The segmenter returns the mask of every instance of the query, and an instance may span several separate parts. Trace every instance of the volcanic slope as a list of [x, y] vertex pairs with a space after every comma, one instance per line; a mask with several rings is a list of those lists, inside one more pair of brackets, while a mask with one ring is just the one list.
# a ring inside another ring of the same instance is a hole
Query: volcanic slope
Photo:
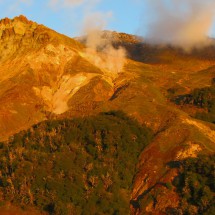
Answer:
[[73, 39], [69, 38], [43, 26], [28, 20], [23, 15], [12, 19], [4, 19], [0, 21], [0, 49], [1, 53], [0, 60], [1, 65], [0, 70], [1, 77], [0, 82], [0, 141], [12, 139], [10, 136], [22, 130], [26, 130], [35, 124], [46, 120], [61, 119], [77, 117], [83, 117], [113, 110], [121, 110], [131, 117], [137, 119], [141, 125], [145, 125], [153, 130], [154, 136], [153, 140], [141, 154], [137, 166], [138, 171], [133, 181], [130, 205], [132, 214], [165, 214], [168, 208], [178, 208], [180, 204], [180, 197], [175, 188], [168, 189], [167, 183], [172, 184], [174, 179], [179, 173], [180, 169], [176, 168], [170, 168], [168, 164], [174, 161], [179, 162], [190, 157], [196, 157], [200, 154], [213, 154], [215, 149], [215, 127], [213, 123], [198, 120], [193, 117], [197, 111], [206, 111], [193, 105], [181, 106], [174, 104], [172, 98], [182, 95], [191, 93], [195, 88], [201, 88], [210, 87], [215, 76], [215, 67], [214, 47], [209, 47], [186, 54], [182, 50], [170, 47], [151, 46], [143, 43], [137, 38], [130, 35], [113, 32], [105, 32], [103, 38], [111, 42], [116, 51], [121, 45], [126, 51], [128, 57], [119, 59], [105, 52], [86, 49], [85, 45]]

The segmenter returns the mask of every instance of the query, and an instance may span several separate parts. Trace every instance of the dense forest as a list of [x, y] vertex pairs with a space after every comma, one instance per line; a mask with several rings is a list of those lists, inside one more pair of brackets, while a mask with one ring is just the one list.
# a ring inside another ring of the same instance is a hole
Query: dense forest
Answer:
[[201, 88], [197, 88], [195, 89], [189, 94], [177, 96], [177, 97], [172, 99], [175, 103], [179, 105], [183, 105], [187, 104], [196, 106], [197, 107], [202, 109], [204, 111], [198, 111], [195, 116], [197, 118], [206, 121], [210, 122], [215, 123], [215, 78], [213, 78], [212, 81], [212, 85], [209, 87]]
[[215, 214], [215, 155], [213, 154], [211, 155], [201, 155], [196, 158], [189, 158], [184, 160], [180, 162], [176, 162], [180, 165], [174, 165], [180, 167], [179, 175], [173, 180], [173, 184], [180, 198], [180, 203], [178, 208], [169, 208], [166, 213], [170, 215], [174, 214], [177, 215], [181, 214], [190, 215], [194, 214], [213, 215]]
[[132, 188], [132, 181], [136, 171], [135, 167], [138, 161], [139, 154], [150, 141], [152, 136], [150, 129], [139, 125], [136, 121], [129, 118], [122, 112], [113, 112], [103, 113], [93, 116], [81, 118], [58, 120], [49, 120], [36, 125], [26, 131], [21, 132], [13, 136], [9, 141], [0, 143], [0, 187], [1, 205], [10, 202], [23, 208], [30, 205], [42, 211], [46, 211], [50, 214], [94, 214], [129, 214], [129, 208], [130, 192]]

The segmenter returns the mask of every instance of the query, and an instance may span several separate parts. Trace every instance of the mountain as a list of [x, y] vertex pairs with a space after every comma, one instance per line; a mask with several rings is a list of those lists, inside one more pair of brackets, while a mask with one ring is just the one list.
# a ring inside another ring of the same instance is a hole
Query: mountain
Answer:
[[209, 214], [214, 204], [214, 183], [210, 179], [214, 177], [215, 128], [214, 124], [215, 108], [214, 80], [215, 76], [215, 50], [213, 46], [194, 50], [188, 53], [178, 48], [146, 44], [141, 38], [123, 33], [104, 31], [100, 35], [105, 45], [97, 50], [86, 48], [86, 37], [72, 39], [27, 19], [24, 15], [10, 19], [6, 18], [0, 21], [0, 48], [1, 52], [0, 63], [0, 142], [1, 165], [0, 170], [0, 200], [3, 210], [18, 208], [37, 213], [62, 214], [200, 214]]

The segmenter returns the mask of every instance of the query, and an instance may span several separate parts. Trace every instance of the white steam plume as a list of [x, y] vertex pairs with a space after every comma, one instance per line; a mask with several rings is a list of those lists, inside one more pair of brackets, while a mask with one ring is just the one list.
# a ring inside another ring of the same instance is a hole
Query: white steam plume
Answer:
[[207, 45], [209, 41], [208, 39], [208, 35], [213, 23], [214, 14], [215, 10], [215, 0], [145, 0], [147, 7], [148, 12], [151, 14], [148, 24], [147, 28], [146, 39], [149, 42], [157, 44], [169, 44], [179, 46], [187, 49], [191, 48], [195, 46], [197, 47]]
[[107, 71], [114, 77], [120, 72], [122, 71], [126, 58], [126, 52], [124, 48], [120, 47], [118, 49], [113, 47], [111, 37], [103, 37], [104, 33], [102, 30], [103, 30], [107, 23], [107, 20], [111, 18], [112, 17], [112, 13], [110, 12], [105, 14], [103, 13], [97, 12], [95, 13], [89, 14], [85, 17], [83, 27], [83, 33], [88, 36], [86, 36], [86, 45], [87, 47], [86, 51], [88, 56], [88, 60], [89, 60], [98, 67]]
[[103, 39], [103, 34], [102, 30], [106, 27], [108, 22], [113, 16], [112, 12], [101, 12], [96, 10], [96, 6], [103, 0], [49, 0], [49, 6], [55, 9], [62, 8], [67, 8], [73, 9], [70, 11], [74, 11], [76, 7], [80, 7], [84, 14], [82, 24], [80, 24], [81, 28], [80, 30], [82, 34], [86, 35], [86, 44], [87, 48], [86, 49], [87, 57], [90, 62], [94, 64], [98, 67], [109, 72], [117, 74], [123, 69], [124, 64], [126, 56], [126, 51], [122, 48], [117, 49], [112, 46], [112, 41], [108, 38]]

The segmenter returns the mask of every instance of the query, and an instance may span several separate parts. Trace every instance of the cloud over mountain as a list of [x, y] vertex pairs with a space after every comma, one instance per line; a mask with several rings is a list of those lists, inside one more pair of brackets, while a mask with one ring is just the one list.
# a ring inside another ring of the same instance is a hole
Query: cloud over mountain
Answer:
[[207, 37], [209, 32], [212, 27], [215, 9], [215, 2], [212, 0], [171, 0], [173, 1], [165, 0], [159, 0], [161, 1], [153, 0], [145, 0], [144, 3], [147, 4], [147, 9], [150, 13], [147, 24], [147, 29], [146, 38], [149, 42], [157, 44], [161, 43], [181, 46], [187, 48], [195, 46], [203, 45], [207, 43]]

